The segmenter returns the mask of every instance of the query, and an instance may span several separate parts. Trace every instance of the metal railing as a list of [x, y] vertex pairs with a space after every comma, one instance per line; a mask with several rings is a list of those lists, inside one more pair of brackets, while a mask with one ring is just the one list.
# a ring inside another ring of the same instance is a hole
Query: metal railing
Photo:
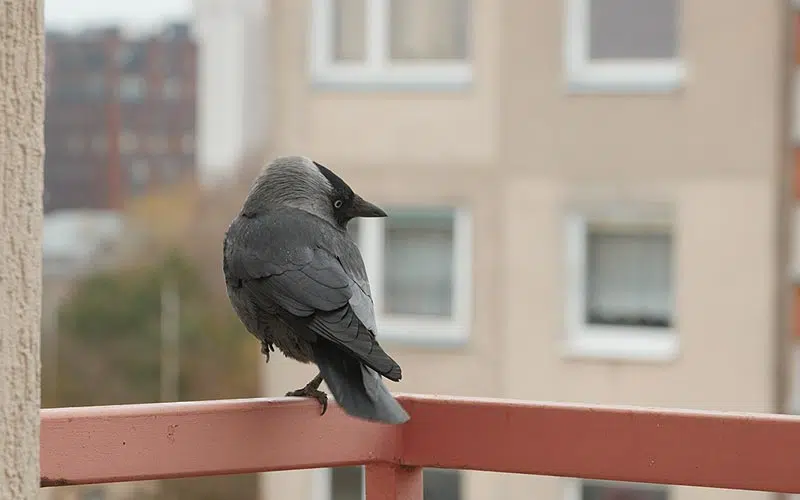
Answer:
[[780, 492], [800, 494], [800, 416], [693, 411], [403, 395], [398, 397], [412, 419], [401, 427], [368, 423], [347, 416], [333, 403], [323, 417], [316, 402], [296, 399], [255, 399], [47, 409], [41, 411], [41, 486], [55, 486], [355, 465], [366, 464], [366, 493], [368, 500], [422, 500], [422, 468], [431, 467]]

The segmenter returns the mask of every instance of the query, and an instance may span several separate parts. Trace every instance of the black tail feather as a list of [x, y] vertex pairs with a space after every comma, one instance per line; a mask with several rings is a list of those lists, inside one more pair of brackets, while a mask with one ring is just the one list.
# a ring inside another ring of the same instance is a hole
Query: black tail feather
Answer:
[[352, 356], [342, 351], [326, 341], [322, 340], [312, 344], [316, 363], [323, 378], [338, 404], [350, 415], [358, 418], [390, 424], [400, 424], [408, 421], [410, 417], [385, 386], [379, 374]]

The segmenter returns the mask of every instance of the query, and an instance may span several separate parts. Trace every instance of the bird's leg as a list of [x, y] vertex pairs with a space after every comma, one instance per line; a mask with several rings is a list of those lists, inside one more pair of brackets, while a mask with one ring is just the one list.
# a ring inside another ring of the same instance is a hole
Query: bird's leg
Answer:
[[325, 414], [327, 407], [327, 394], [324, 392], [318, 389], [323, 380], [320, 372], [307, 385], [300, 389], [286, 393], [286, 397], [307, 397], [316, 399], [321, 404], [322, 408], [321, 416]]
[[270, 356], [270, 352], [274, 352], [274, 345], [270, 342], [263, 340], [262, 339], [261, 344], [261, 353], [265, 356], [267, 364], [269, 362]]

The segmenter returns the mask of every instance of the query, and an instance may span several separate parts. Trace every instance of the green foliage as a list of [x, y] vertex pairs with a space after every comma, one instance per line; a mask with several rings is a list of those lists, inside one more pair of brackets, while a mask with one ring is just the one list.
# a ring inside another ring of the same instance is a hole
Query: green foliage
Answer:
[[[180, 297], [180, 349], [179, 400], [190, 400], [254, 397], [257, 392], [257, 370], [260, 360], [258, 346], [235, 316], [227, 300], [209, 290], [198, 269], [185, 254], [173, 250], [151, 264], [94, 274], [77, 283], [69, 297], [59, 310], [58, 372], [43, 380], [43, 406], [74, 406], [153, 402], [160, 400], [161, 312], [161, 293], [163, 284], [168, 280], [177, 286]], [[186, 500], [256, 499], [258, 484], [256, 475], [239, 475], [162, 481], [160, 490], [151, 500]], [[44, 373], [53, 373], [50, 366]]]
[[56, 400], [47, 405], [67, 406], [150, 402], [159, 401], [160, 382], [161, 336], [160, 326], [162, 285], [168, 280], [176, 284], [180, 297], [180, 400], [246, 397], [255, 396], [257, 388], [257, 366], [254, 361], [253, 351], [258, 351], [253, 341], [235, 317], [229, 305], [206, 291], [198, 272], [188, 259], [176, 251], [172, 251], [152, 265], [95, 274], [78, 283], [70, 297], [59, 310], [59, 360]]

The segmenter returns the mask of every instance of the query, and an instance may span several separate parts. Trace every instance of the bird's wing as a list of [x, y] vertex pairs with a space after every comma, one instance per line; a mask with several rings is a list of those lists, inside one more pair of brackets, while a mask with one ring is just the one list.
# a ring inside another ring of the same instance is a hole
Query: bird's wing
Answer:
[[276, 304], [280, 310], [279, 314], [310, 342], [315, 342], [318, 336], [326, 339], [355, 356], [382, 375], [393, 380], [401, 379], [401, 368], [380, 346], [374, 336], [375, 324], [372, 302], [362, 262], [354, 243], [333, 229], [328, 230], [312, 216], [295, 213], [290, 216], [266, 216], [256, 219], [237, 219], [229, 229], [225, 249], [225, 271], [228, 276], [239, 280], [255, 300], [264, 304]]

